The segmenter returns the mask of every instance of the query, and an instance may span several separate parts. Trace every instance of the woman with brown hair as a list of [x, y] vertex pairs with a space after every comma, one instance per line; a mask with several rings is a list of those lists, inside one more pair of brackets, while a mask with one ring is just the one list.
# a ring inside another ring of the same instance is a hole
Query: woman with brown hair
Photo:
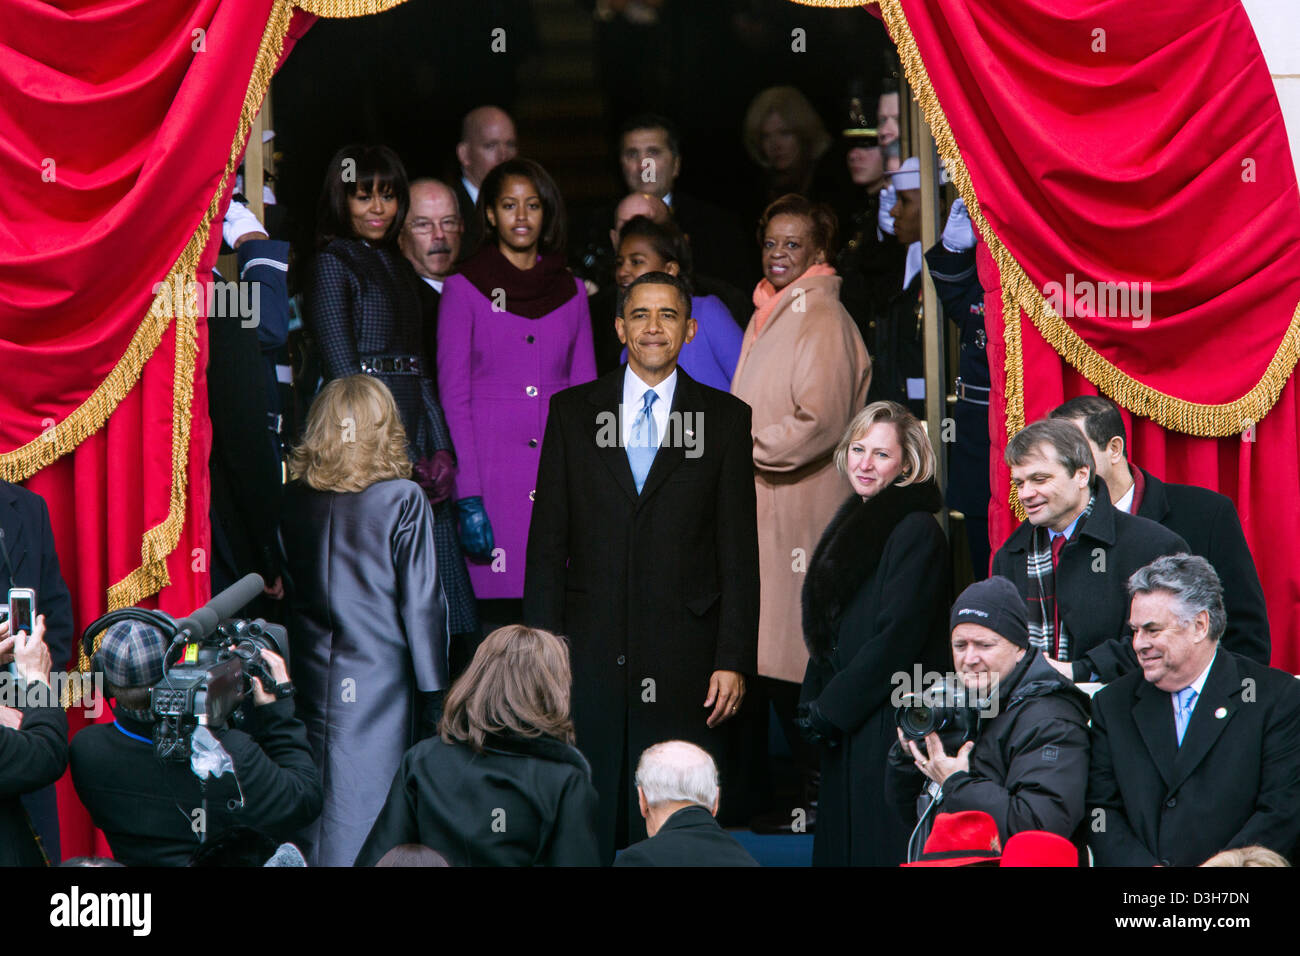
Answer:
[[440, 852], [453, 866], [600, 865], [595, 826], [597, 798], [586, 759], [575, 747], [570, 708], [571, 673], [565, 640], [543, 630], [512, 624], [489, 634], [449, 693], [438, 736], [419, 742], [404, 756], [386, 802], [355, 861], [358, 866], [371, 866], [395, 846], [415, 842]]
[[297, 715], [306, 723], [313, 754], [322, 771], [325, 795], [322, 815], [306, 834], [311, 865], [349, 865], [355, 857], [404, 752], [416, 740], [431, 733], [437, 718], [438, 695], [448, 684], [446, 607], [435, 551], [433, 512], [423, 490], [409, 479], [412, 471], [405, 433], [394, 399], [385, 384], [372, 376], [359, 374], [331, 380], [313, 402], [303, 440], [290, 457], [291, 482], [286, 492], [282, 523], [292, 587], [290, 636], [293, 671], [298, 690]]

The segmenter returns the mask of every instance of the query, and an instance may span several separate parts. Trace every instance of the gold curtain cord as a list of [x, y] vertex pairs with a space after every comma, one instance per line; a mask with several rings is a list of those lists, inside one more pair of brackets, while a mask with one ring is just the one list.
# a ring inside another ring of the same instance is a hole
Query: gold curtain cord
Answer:
[[[1263, 419], [1275, 403], [1300, 358], [1300, 303], [1296, 304], [1287, 330], [1259, 382], [1242, 397], [1225, 404], [1201, 404], [1179, 399], [1138, 382], [1090, 347], [1051, 307], [1040, 289], [1032, 282], [983, 217], [970, 177], [926, 70], [899, 0], [868, 0], [878, 4], [896, 45], [908, 82], [934, 134], [938, 149], [974, 221], [1000, 270], [1004, 305], [1004, 326], [1007, 343], [1007, 424], [1009, 436], [1023, 426], [1023, 373], [1018, 309], [1009, 308], [1013, 303], [1022, 308], [1052, 347], [1099, 390], [1136, 415], [1148, 418], [1170, 430], [1201, 437], [1238, 436]], [[791, 0], [806, 6], [841, 8], [864, 5], [846, 0]], [[1018, 408], [1018, 420], [1013, 420], [1012, 407]]]

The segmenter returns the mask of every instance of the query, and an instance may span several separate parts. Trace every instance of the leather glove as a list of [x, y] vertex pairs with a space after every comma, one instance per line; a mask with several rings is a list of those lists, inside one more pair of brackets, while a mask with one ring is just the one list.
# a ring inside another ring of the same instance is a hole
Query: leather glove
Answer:
[[482, 561], [487, 560], [491, 555], [494, 545], [493, 532], [481, 496], [473, 496], [457, 500], [456, 506], [459, 517], [459, 533], [462, 549], [467, 556]]
[[841, 730], [827, 719], [820, 708], [816, 700], [804, 704], [799, 704], [794, 722], [803, 737], [811, 744], [816, 745], [820, 744], [829, 747], [835, 747], [839, 745], [842, 734]]
[[435, 451], [431, 458], [418, 461], [414, 468], [417, 483], [421, 485], [432, 504], [436, 504], [445, 500], [451, 495], [457, 471], [453, 456], [448, 450]]

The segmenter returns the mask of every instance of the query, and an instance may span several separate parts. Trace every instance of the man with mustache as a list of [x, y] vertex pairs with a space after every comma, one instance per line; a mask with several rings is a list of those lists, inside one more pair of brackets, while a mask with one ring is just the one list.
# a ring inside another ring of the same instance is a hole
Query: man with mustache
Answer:
[[444, 280], [452, 271], [459, 256], [464, 228], [454, 191], [447, 185], [435, 179], [421, 178], [410, 184], [410, 210], [399, 237], [399, 246], [421, 280], [419, 290], [424, 316], [424, 341], [431, 368], [436, 368], [436, 333], [437, 313]]

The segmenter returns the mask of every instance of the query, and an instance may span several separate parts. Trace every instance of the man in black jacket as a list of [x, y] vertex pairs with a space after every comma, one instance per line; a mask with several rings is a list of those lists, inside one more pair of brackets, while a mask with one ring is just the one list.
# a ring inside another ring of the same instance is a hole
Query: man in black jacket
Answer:
[[1213, 566], [1223, 586], [1227, 625], [1222, 641], [1224, 648], [1268, 666], [1271, 644], [1265, 600], [1256, 567], [1232, 500], [1206, 488], [1164, 482], [1129, 461], [1127, 434], [1119, 409], [1105, 397], [1086, 395], [1071, 399], [1051, 412], [1051, 417], [1069, 420], [1083, 431], [1092, 451], [1098, 476], [1105, 481], [1113, 504], [1119, 511], [1153, 520], [1186, 539], [1192, 553], [1205, 557]]
[[561, 391], [552, 398], [543, 441], [527, 547], [524, 612], [527, 623], [568, 636], [572, 647], [573, 713], [580, 747], [592, 764], [592, 781], [601, 798], [598, 832], [603, 862], [612, 861], [615, 849], [641, 837], [631, 758], [664, 739], [686, 739], [720, 756], [726, 737], [721, 725], [738, 713], [757, 658], [758, 556], [750, 407], [733, 396], [695, 382], [675, 364], [682, 345], [695, 333], [688, 286], [676, 277], [654, 271], [636, 278], [627, 289], [616, 329], [629, 350], [628, 365], [593, 382]]
[[254, 706], [248, 711], [244, 729], [210, 728], [234, 769], [209, 780], [201, 780], [186, 762], [161, 760], [154, 753], [149, 691], [163, 676], [167, 641], [160, 632], [138, 621], [114, 624], [105, 632], [94, 662], [103, 673], [108, 695], [116, 699], [114, 723], [89, 726], [74, 736], [69, 753], [75, 790], [98, 828], [105, 832], [115, 859], [127, 865], [184, 866], [205, 837], [242, 824], [285, 840], [317, 817], [323, 804], [321, 779], [308, 744], [305, 725], [294, 717], [292, 697], [278, 697], [279, 689], [290, 686], [283, 659], [268, 650], [261, 653], [278, 685], [270, 691], [254, 678]]
[[51, 656], [44, 642], [45, 624], [43, 616], [38, 616], [30, 635], [23, 631], [0, 640], [0, 662], [14, 661], [18, 674], [0, 674], [0, 866], [40, 866], [46, 859], [20, 797], [50, 786], [62, 775], [67, 764], [67, 720], [56, 694], [50, 687]]
[[649, 838], [627, 848], [616, 859], [614, 866], [641, 867], [670, 866], [750, 867], [759, 865], [736, 839], [721, 828], [715, 819], [720, 800], [717, 769], [711, 756], [699, 747], [683, 741], [670, 741], [649, 747], [642, 755], [635, 772], [639, 806]]
[[1011, 579], [1029, 609], [1030, 645], [1043, 651], [1048, 663], [1077, 682], [1110, 681], [1138, 666], [1127, 633], [1128, 600], [1124, 585], [1133, 572], [1161, 555], [1189, 551], [1187, 543], [1173, 532], [1145, 518], [1127, 515], [1113, 507], [1105, 482], [1095, 476], [1092, 454], [1083, 435], [1070, 423], [1046, 418], [1025, 427], [1010, 440], [1004, 456], [1027, 517], [994, 556], [993, 573]]
[[1132, 643], [1141, 667], [1106, 686], [1093, 699], [1092, 760], [1087, 799], [1091, 848], [1098, 866], [1198, 866], [1223, 849], [1262, 846], [1294, 859], [1300, 830], [1300, 683], [1288, 673], [1269, 668], [1218, 645], [1226, 624], [1222, 588], [1215, 571], [1203, 557], [1183, 554], [1159, 558], [1130, 578]]
[[888, 785], [895, 801], [906, 813], [915, 803], [928, 778], [942, 789], [939, 812], [984, 811], [995, 819], [1003, 845], [1013, 834], [1027, 830], [1045, 830], [1070, 839], [1083, 821], [1089, 762], [1089, 698], [1029, 644], [1027, 608], [1011, 581], [996, 576], [967, 587], [953, 607], [950, 619], [953, 666], [965, 689], [979, 700], [981, 717], [977, 737], [949, 756], [936, 732], [928, 735], [923, 749], [902, 735], [889, 752]]

